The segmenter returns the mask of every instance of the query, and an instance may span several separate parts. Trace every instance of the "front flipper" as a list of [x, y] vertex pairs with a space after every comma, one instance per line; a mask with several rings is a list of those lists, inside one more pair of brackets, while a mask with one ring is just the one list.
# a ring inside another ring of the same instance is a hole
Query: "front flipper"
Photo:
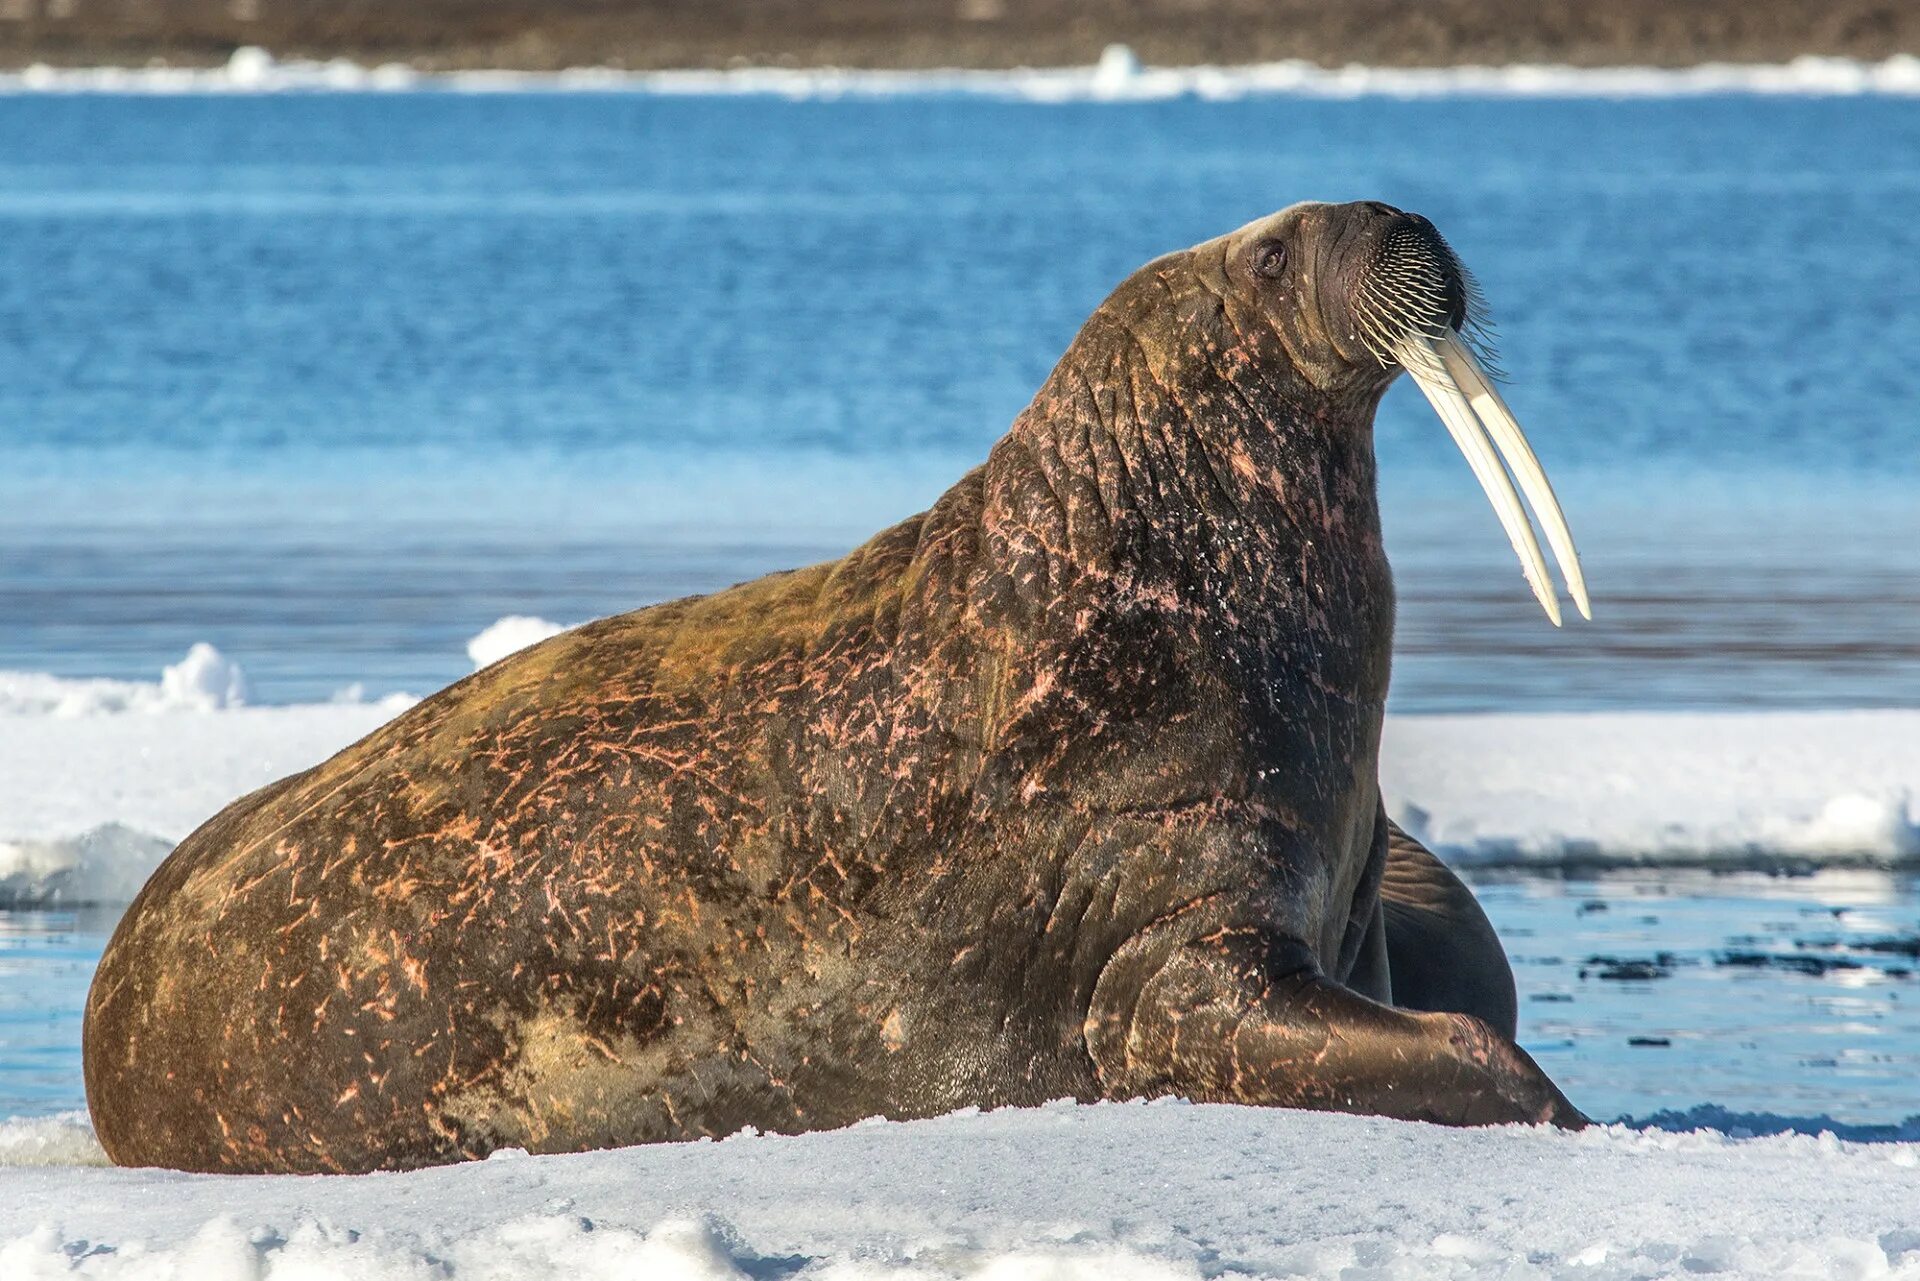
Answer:
[[1574, 1129], [1587, 1122], [1522, 1049], [1477, 1018], [1461, 1014], [1406, 1011], [1379, 1004], [1324, 977], [1306, 946], [1258, 928], [1228, 928], [1186, 942], [1141, 938], [1113, 959], [1097, 986], [1086, 1037], [1103, 1088], [1110, 1098], [1173, 1093], [1200, 1101], [1324, 1109], [1460, 1125], [1549, 1122]]

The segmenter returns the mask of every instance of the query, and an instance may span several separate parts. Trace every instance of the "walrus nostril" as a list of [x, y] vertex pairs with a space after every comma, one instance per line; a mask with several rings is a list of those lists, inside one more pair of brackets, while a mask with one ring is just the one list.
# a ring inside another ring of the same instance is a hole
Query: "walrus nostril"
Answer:
[[1403, 211], [1382, 202], [1368, 200], [1356, 202], [1358, 207], [1368, 212], [1383, 216], [1403, 216]]

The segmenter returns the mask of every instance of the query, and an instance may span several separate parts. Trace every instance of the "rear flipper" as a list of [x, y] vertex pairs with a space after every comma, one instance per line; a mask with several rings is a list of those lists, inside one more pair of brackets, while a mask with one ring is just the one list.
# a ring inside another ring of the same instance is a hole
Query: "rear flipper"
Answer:
[[1492, 926], [1468, 888], [1428, 850], [1389, 821], [1387, 862], [1379, 889], [1384, 918], [1386, 950], [1393, 1004], [1406, 1009], [1474, 1015], [1509, 1040], [1516, 1034], [1517, 1000], [1511, 967]]

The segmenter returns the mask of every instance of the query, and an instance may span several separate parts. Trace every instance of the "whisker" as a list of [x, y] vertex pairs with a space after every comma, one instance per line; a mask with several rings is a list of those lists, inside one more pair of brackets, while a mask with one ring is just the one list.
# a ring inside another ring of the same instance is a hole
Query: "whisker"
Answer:
[[1352, 312], [1363, 346], [1385, 366], [1423, 358], [1425, 344], [1405, 342], [1411, 336], [1436, 340], [1454, 329], [1453, 318], [1460, 315], [1459, 335], [1491, 377], [1505, 378], [1498, 362], [1496, 337], [1481, 286], [1450, 246], [1435, 233], [1399, 227], [1385, 238], [1359, 281], [1352, 300]]

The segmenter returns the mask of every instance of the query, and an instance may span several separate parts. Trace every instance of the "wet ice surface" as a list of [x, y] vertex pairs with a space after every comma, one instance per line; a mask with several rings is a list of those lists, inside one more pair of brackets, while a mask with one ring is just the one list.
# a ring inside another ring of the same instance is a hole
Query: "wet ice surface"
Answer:
[[1920, 960], [1920, 897], [1914, 877], [1867, 871], [1828, 871], [1805, 877], [1649, 869], [1583, 880], [1479, 871], [1472, 880], [1509, 953], [1521, 995], [1521, 1041], [1579, 1105], [1595, 1118], [1651, 1117], [1703, 1105], [1791, 1117], [1824, 1117], [1856, 1125], [1891, 1125], [1920, 1113]]
[[[1920, 1112], [1920, 962], [1907, 949], [1920, 949], [1920, 878], [1876, 872], [1830, 871], [1808, 877], [1644, 869], [1585, 879], [1480, 871], [1473, 884], [1507, 947], [1521, 990], [1521, 1041], [1580, 1106], [1595, 1118], [1651, 1120], [1703, 1106], [1813, 1121], [1792, 1128], [1819, 1130], [1821, 1117], [1846, 1127], [1892, 1126]], [[85, 987], [116, 914], [103, 908], [79, 912], [0, 912], [0, 1116], [47, 1115], [84, 1106], [78, 1038]]]

